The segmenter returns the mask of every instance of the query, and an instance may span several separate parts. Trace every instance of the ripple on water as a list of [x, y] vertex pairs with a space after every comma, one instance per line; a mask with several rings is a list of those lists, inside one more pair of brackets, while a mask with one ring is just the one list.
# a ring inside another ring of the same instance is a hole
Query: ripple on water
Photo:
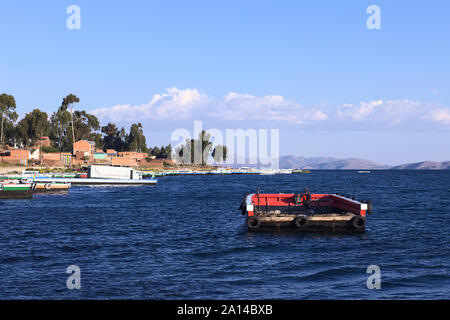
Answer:
[[[29, 201], [0, 201], [0, 206], [9, 208], [0, 213], [1, 232], [0, 236], [0, 270], [2, 298], [94, 299], [99, 298], [161, 299], [240, 299], [244, 298], [267, 299], [376, 299], [448, 299], [450, 290], [449, 265], [450, 209], [449, 194], [450, 172], [418, 171], [374, 171], [369, 175], [359, 175], [353, 171], [314, 171], [308, 175], [163, 177], [156, 187], [73, 187], [67, 195], [40, 195]], [[237, 209], [244, 193], [261, 188], [261, 192], [301, 191], [305, 185], [313, 192], [342, 192], [373, 201], [374, 213], [367, 220], [367, 232], [363, 235], [339, 235], [276, 233], [249, 233], [244, 226], [244, 218]], [[66, 268], [73, 264], [79, 265], [82, 273], [82, 290], [75, 292], [66, 289]], [[382, 290], [374, 291], [366, 289], [367, 266], [380, 265], [382, 277]]]

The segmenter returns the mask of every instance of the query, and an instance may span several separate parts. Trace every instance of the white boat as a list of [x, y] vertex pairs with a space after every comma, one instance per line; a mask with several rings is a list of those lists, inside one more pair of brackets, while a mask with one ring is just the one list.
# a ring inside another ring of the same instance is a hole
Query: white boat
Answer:
[[263, 169], [261, 170], [260, 171], [260, 175], [273, 175], [278, 173], [279, 172], [273, 169]]
[[73, 185], [154, 185], [157, 183], [157, 179], [122, 179], [100, 178], [55, 178], [47, 177], [45, 178], [35, 178], [33, 182], [40, 183], [49, 183], [53, 182], [60, 183], [69, 183]]
[[210, 171], [209, 173], [212, 174], [230, 174], [230, 171], [228, 169], [224, 168], [218, 168], [218, 169]]
[[128, 167], [120, 167], [108, 166], [92, 165], [89, 169], [87, 178], [63, 178], [35, 176], [33, 182], [44, 183], [56, 182], [61, 183], [69, 183], [73, 185], [155, 185], [158, 180], [153, 178], [149, 179], [142, 179], [142, 172]]

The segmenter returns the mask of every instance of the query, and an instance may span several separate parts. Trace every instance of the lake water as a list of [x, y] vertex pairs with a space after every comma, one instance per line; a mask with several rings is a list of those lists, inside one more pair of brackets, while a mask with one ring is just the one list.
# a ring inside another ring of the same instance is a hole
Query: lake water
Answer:
[[[156, 187], [72, 187], [68, 195], [36, 195], [30, 200], [0, 200], [0, 298], [5, 299], [35, 298], [56, 299], [99, 299], [310, 299], [450, 299], [450, 171], [373, 171], [369, 174], [359, 174], [355, 171], [313, 171], [309, 174], [264, 176], [255, 175], [209, 176], [177, 176], [160, 178]], [[358, 199], [372, 199], [373, 214], [368, 216], [365, 235], [322, 235], [290, 233], [249, 233], [245, 226], [245, 219], [238, 209], [244, 193], [255, 191], [259, 186], [262, 192], [301, 192], [306, 185], [312, 193], [328, 193], [337, 192], [354, 195]], [[81, 271], [81, 290], [69, 290], [66, 285], [68, 265], [78, 265]], [[369, 265], [378, 265], [381, 271], [381, 290], [369, 290], [366, 285]]]

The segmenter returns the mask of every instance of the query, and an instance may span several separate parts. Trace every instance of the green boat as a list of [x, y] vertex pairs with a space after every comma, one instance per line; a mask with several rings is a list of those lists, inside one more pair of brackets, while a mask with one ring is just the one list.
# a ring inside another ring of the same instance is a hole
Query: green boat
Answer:
[[33, 192], [34, 187], [35, 189], [35, 183], [21, 183], [6, 181], [2, 181], [0, 184], [0, 199], [19, 199], [32, 198]]

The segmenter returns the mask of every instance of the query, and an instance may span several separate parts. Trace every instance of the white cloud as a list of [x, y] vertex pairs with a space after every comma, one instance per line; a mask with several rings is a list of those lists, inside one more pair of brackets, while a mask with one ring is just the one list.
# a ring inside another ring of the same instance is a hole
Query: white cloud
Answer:
[[328, 119], [328, 117], [325, 113], [320, 110], [316, 112], [312, 115], [311, 120], [316, 121], [324, 121]]
[[345, 119], [350, 118], [354, 121], [360, 121], [367, 117], [374, 112], [375, 108], [383, 104], [383, 100], [379, 100], [375, 101], [366, 102], [362, 101], [358, 107], [352, 104], [344, 104], [340, 110], [338, 110], [338, 114], [339, 118]]
[[443, 124], [450, 125], [450, 108], [442, 108], [432, 111], [430, 114], [430, 118], [435, 121]]
[[417, 118], [417, 116], [425, 111], [424, 105], [417, 101], [403, 100], [390, 100], [386, 101], [380, 100], [376, 100], [372, 101], [361, 101], [359, 105], [356, 106], [352, 104], [345, 104], [337, 110], [337, 118], [344, 120], [349, 120], [353, 122], [363, 122], [370, 123], [372, 122], [383, 123], [387, 125], [397, 125], [403, 123], [412, 118]]
[[161, 94], [155, 94], [149, 102], [138, 106], [126, 105], [117, 105], [112, 107], [96, 109], [92, 111], [103, 122], [109, 121], [118, 122], [130, 122], [150, 120], [215, 119], [223, 121], [261, 121], [282, 122], [297, 125], [315, 125], [355, 127], [365, 128], [371, 125], [377, 128], [382, 128], [421, 124], [428, 127], [432, 123], [438, 123], [445, 126], [450, 125], [450, 109], [410, 100], [382, 100], [362, 101], [358, 104], [344, 104], [340, 106], [333, 106], [328, 103], [321, 103], [313, 107], [306, 107], [296, 102], [277, 95], [256, 96], [231, 92], [221, 99], [214, 99], [196, 89], [179, 89], [174, 87]]
[[174, 87], [167, 89], [166, 93], [154, 95], [150, 102], [138, 106], [124, 105], [118, 105], [108, 108], [101, 108], [93, 110], [92, 113], [102, 120], [111, 121], [122, 121], [126, 120], [133, 121], [149, 119], [185, 119], [190, 118], [195, 110], [203, 108], [210, 103], [208, 96], [195, 89], [191, 89], [181, 90]]
[[209, 113], [210, 117], [226, 120], [262, 120], [285, 121], [296, 123], [303, 123], [305, 118], [304, 109], [298, 103], [287, 100], [283, 97], [278, 95], [270, 95], [259, 97], [247, 94], [241, 94], [230, 92], [223, 100], [216, 102], [216, 108]]

